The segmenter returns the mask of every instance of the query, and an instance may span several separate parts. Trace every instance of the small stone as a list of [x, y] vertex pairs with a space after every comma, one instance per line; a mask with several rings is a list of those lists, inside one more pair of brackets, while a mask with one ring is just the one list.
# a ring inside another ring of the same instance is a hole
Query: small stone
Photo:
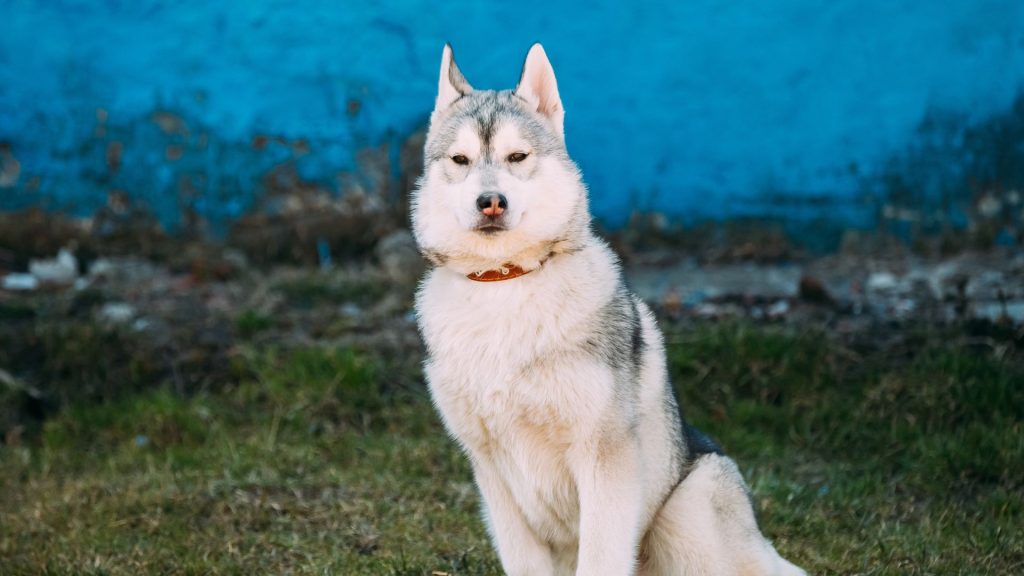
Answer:
[[768, 318], [777, 319], [785, 316], [790, 311], [790, 303], [786, 300], [779, 300], [771, 305], [766, 312]]
[[41, 260], [31, 260], [29, 266], [29, 271], [41, 284], [51, 284], [68, 285], [73, 284], [78, 274], [78, 261], [67, 248], [60, 249], [56, 258]]
[[712, 318], [717, 317], [720, 313], [720, 307], [714, 303], [704, 302], [697, 305], [693, 308], [693, 314], [698, 317], [707, 318]]
[[917, 303], [915, 300], [908, 298], [902, 298], [893, 303], [893, 314], [898, 318], [907, 318], [918, 308]]
[[835, 301], [823, 283], [815, 277], [805, 275], [800, 278], [798, 289], [798, 294], [801, 300], [814, 304], [834, 306]]
[[364, 312], [362, 308], [356, 304], [349, 302], [347, 302], [341, 306], [339, 310], [342, 315], [349, 318], [356, 318], [362, 316]]
[[25, 273], [13, 273], [4, 277], [2, 283], [3, 289], [11, 291], [29, 291], [36, 290], [39, 286], [39, 281], [34, 275]]
[[128, 304], [119, 302], [110, 302], [103, 305], [98, 314], [100, 320], [117, 324], [127, 323], [134, 318], [136, 312], [134, 307]]
[[867, 289], [873, 291], [889, 291], [895, 289], [899, 284], [894, 274], [886, 272], [877, 272], [870, 275], [866, 283]]

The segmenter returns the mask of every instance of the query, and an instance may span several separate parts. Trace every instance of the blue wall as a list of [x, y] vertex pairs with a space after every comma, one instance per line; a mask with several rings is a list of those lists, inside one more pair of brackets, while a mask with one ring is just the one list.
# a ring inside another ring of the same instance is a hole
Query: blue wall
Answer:
[[200, 1], [6, 1], [0, 17], [0, 171], [0, 210], [38, 204], [87, 214], [105, 202], [107, 189], [122, 189], [148, 204], [173, 226], [186, 205], [216, 221], [242, 213], [259, 193], [260, 178], [275, 165], [295, 155], [295, 145], [252, 146], [258, 134], [306, 141], [296, 165], [303, 176], [337, 189], [339, 172], [354, 169], [356, 150], [388, 143], [393, 146], [424, 122], [434, 96], [441, 45], [450, 40], [468, 80], [478, 87], [512, 87], [531, 41], [543, 41], [554, 64], [567, 111], [567, 139], [590, 184], [595, 212], [616, 221], [632, 206], [659, 207], [691, 219], [743, 216], [823, 217], [864, 225], [873, 213], [862, 183], [880, 170], [884, 160], [913, 144], [918, 125], [931, 110], [950, 110], [969, 123], [1006, 109], [1024, 86], [1024, 3], [1019, 0], [782, 0], [755, 2], [704, 0], [623, 3], [577, 2], [554, 3], [411, 0], [394, 3], [260, 0]]

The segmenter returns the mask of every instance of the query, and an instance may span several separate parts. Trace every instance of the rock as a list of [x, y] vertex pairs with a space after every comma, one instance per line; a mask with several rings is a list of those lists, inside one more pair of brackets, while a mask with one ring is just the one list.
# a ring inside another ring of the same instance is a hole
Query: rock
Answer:
[[700, 318], [714, 318], [720, 315], [720, 308], [715, 303], [705, 302], [695, 306], [693, 309], [693, 315]]
[[99, 310], [98, 315], [99, 320], [106, 322], [117, 324], [121, 324], [129, 322], [134, 318], [136, 311], [134, 307], [126, 303], [120, 302], [108, 302]]
[[73, 284], [78, 275], [78, 261], [69, 249], [62, 248], [54, 259], [31, 260], [29, 266], [29, 272], [42, 284], [67, 285]]
[[1004, 321], [1013, 324], [1024, 324], [1024, 300], [1020, 301], [1004, 302], [987, 302], [980, 304], [975, 307], [975, 313], [976, 317], [983, 318], [993, 321]]
[[119, 257], [117, 258], [102, 258], [95, 261], [89, 269], [89, 279], [95, 282], [100, 281], [115, 285], [128, 286], [151, 282], [161, 271], [154, 263], [143, 259], [130, 257]]
[[64, 247], [75, 246], [80, 250], [89, 244], [86, 221], [33, 208], [29, 210], [6, 213], [0, 212], [0, 267], [5, 268], [9, 271], [26, 271], [30, 260], [51, 257]]
[[740, 306], [734, 303], [720, 303], [704, 302], [694, 307], [692, 313], [695, 317], [710, 319], [733, 318], [740, 318], [745, 316], [745, 310]]
[[901, 298], [892, 303], [892, 313], [895, 318], [902, 319], [906, 319], [919, 307], [915, 300], [908, 298]]
[[248, 260], [244, 253], [237, 249], [225, 248], [222, 255], [223, 260], [239, 271], [247, 269], [249, 266]]
[[807, 275], [803, 275], [800, 279], [798, 287], [798, 295], [801, 300], [810, 303], [822, 305], [833, 306], [835, 301], [823, 283], [815, 277]]
[[871, 291], [890, 291], [894, 290], [899, 286], [899, 282], [894, 274], [887, 272], [875, 272], [870, 275], [866, 283], [867, 289]]
[[12, 273], [4, 277], [2, 283], [2, 288], [11, 291], [27, 291], [36, 290], [39, 286], [39, 281], [34, 275], [26, 273]]
[[401, 286], [414, 286], [423, 273], [426, 265], [418, 250], [413, 235], [407, 229], [399, 229], [387, 235], [379, 241], [375, 249], [376, 256], [386, 276], [392, 281]]
[[770, 319], [779, 319], [784, 317], [790, 312], [790, 303], [786, 300], [779, 300], [769, 307], [766, 312], [766, 316]]
[[363, 309], [359, 305], [350, 302], [346, 302], [340, 307], [339, 311], [342, 316], [350, 318], [357, 318], [363, 315]]
[[662, 297], [661, 306], [663, 311], [668, 315], [672, 317], [679, 317], [683, 310], [683, 304], [682, 299], [678, 291], [674, 288], [670, 288]]
[[672, 266], [638, 266], [626, 268], [627, 282], [640, 297], [650, 302], [658, 302], [668, 290], [677, 290], [686, 304], [696, 305], [709, 299], [714, 299], [729, 295], [750, 295], [769, 300], [789, 298], [795, 295], [802, 272], [797, 266], [774, 266], [750, 264], [729, 264], [698, 267], [690, 265]]

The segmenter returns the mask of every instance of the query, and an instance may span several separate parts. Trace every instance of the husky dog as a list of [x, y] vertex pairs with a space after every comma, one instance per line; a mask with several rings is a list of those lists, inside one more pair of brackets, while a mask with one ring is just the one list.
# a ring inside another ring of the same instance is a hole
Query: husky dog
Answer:
[[505, 570], [509, 575], [799, 575], [805, 572], [780, 557], [758, 528], [747, 489], [734, 462], [706, 437], [682, 421], [667, 375], [662, 337], [647, 306], [625, 288], [617, 258], [591, 230], [586, 189], [565, 147], [562, 106], [552, 66], [538, 43], [529, 52], [516, 90], [475, 91], [457, 68], [449, 45], [443, 50], [438, 93], [425, 146], [425, 170], [413, 198], [413, 227], [418, 246], [433, 266], [419, 287], [416, 306], [420, 329], [428, 350], [425, 372], [432, 396], [447, 428], [468, 455], [485, 505], [485, 520]]

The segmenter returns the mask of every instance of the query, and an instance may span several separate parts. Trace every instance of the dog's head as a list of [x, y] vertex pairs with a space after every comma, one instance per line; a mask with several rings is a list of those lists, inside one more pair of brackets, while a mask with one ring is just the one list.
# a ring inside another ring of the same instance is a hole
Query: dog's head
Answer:
[[586, 195], [578, 170], [566, 152], [563, 127], [564, 112], [552, 67], [542, 47], [535, 43], [528, 53], [516, 90], [474, 91], [456, 65], [449, 45], [443, 50], [438, 94], [426, 141], [424, 171], [413, 198], [412, 220], [415, 236], [424, 255], [437, 265], [449, 266], [463, 273], [493, 269], [510, 262], [532, 270], [551, 254], [577, 247], [590, 227]]

